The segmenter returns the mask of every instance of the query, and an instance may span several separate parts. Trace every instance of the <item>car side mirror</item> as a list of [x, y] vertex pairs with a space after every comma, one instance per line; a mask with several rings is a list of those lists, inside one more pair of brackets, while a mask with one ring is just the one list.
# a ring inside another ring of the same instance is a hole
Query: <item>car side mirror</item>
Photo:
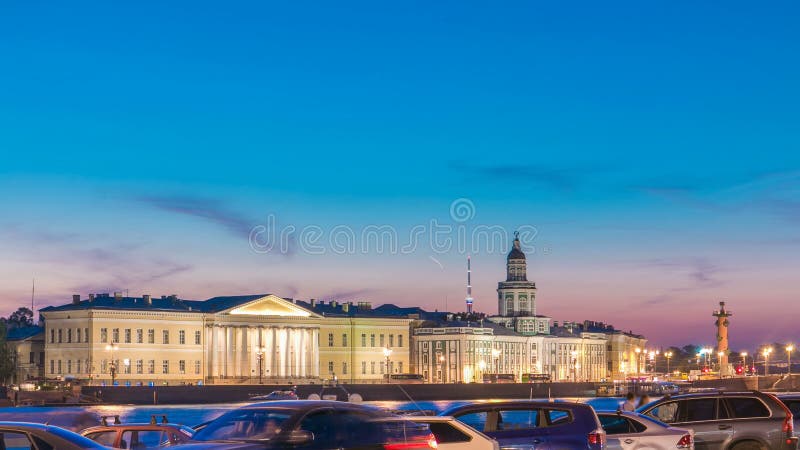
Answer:
[[292, 430], [288, 435], [285, 440], [286, 444], [297, 445], [301, 445], [309, 443], [314, 440], [314, 435], [312, 432], [304, 430]]

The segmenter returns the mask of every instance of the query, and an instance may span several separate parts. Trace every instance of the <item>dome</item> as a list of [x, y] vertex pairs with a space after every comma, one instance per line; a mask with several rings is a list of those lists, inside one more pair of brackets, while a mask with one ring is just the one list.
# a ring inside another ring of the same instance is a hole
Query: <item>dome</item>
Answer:
[[513, 242], [513, 248], [509, 253], [507, 257], [508, 260], [517, 259], [526, 259], [525, 253], [521, 251], [521, 247], [519, 239], [519, 232], [515, 232], [515, 238]]

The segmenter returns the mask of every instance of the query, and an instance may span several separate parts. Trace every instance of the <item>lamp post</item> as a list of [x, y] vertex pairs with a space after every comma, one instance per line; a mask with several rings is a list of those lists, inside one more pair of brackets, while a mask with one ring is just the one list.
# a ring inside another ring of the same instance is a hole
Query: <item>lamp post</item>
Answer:
[[384, 347], [383, 349], [383, 353], [385, 357], [386, 377], [387, 383], [390, 379], [390, 377], [391, 371], [389, 370], [390, 358], [389, 360], [391, 353], [392, 355], [392, 351], [393, 350], [388, 347]]
[[670, 375], [670, 360], [673, 355], [674, 354], [670, 351], [666, 351], [664, 355], [666, 359], [667, 365], [667, 377], [671, 376]]
[[114, 358], [114, 351], [118, 350], [119, 346], [115, 344], [107, 344], [105, 350], [110, 352], [111, 361], [109, 369], [111, 376], [111, 385], [113, 386], [115, 382], [116, 376], [116, 366]]
[[636, 366], [637, 382], [640, 375], [640, 356], [642, 351], [643, 350], [638, 347], [636, 349], [635, 347], [636, 359]]
[[492, 357], [494, 361], [495, 370], [495, 374], [499, 374], [499, 360], [500, 350], [494, 347], [491, 351]]
[[743, 350], [740, 354], [742, 358], [742, 372], [744, 376], [746, 376], [748, 371], [748, 367], [746, 361], [746, 357], [748, 356], [748, 352]]
[[769, 348], [765, 348], [762, 353], [765, 359], [764, 361], [765, 367], [765, 376], [769, 375], [768, 374], [768, 358], [770, 354], [771, 354], [773, 349], [770, 346]]
[[723, 369], [722, 364], [722, 358], [725, 354], [725, 352], [724, 351], [720, 351], [716, 354], [718, 354], [718, 365], [719, 377], [721, 380], [722, 376]]
[[258, 363], [259, 377], [259, 384], [262, 384], [263, 374], [263, 360], [265, 356], [265, 350], [267, 350], [263, 347], [258, 347], [256, 354], [257, 359]]
[[794, 348], [793, 344], [790, 344], [786, 346], [787, 357], [788, 375], [791, 376], [791, 353], [793, 352]]

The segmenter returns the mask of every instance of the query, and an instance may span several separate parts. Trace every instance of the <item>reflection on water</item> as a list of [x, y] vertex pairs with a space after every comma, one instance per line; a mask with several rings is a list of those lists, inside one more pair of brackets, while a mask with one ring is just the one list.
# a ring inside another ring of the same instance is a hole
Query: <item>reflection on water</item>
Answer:
[[[191, 426], [211, 420], [225, 412], [242, 406], [247, 403], [224, 403], [226, 404], [149, 406], [141, 405], [105, 405], [81, 407], [34, 407], [0, 408], [0, 420], [9, 420], [35, 422], [47, 422], [74, 430], [78, 430], [98, 424], [101, 416], [111, 416], [118, 415], [123, 423], [138, 422], [149, 422], [151, 415], [157, 415], [159, 421], [162, 415], [166, 415], [170, 422], [179, 423]], [[409, 411], [418, 410], [440, 412], [450, 407], [473, 402], [489, 402], [502, 400], [485, 399], [466, 401], [422, 401], [412, 402], [390, 401], [364, 402], [388, 409]], [[622, 398], [564, 398], [552, 401], [578, 401], [587, 403], [599, 410], [615, 410], [623, 400]], [[548, 401], [545, 397], [533, 400]]]

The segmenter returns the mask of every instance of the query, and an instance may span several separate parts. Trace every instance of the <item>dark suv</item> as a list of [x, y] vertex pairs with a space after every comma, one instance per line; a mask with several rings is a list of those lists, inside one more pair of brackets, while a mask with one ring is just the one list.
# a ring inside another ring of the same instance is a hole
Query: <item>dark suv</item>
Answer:
[[695, 449], [700, 450], [764, 450], [795, 450], [797, 446], [797, 438], [793, 436], [793, 418], [790, 410], [772, 394], [755, 391], [747, 392], [714, 392], [668, 396], [639, 408], [639, 412], [675, 426], [694, 429], [695, 433]]
[[501, 448], [525, 450], [540, 449], [578, 449], [601, 450], [605, 447], [606, 435], [594, 410], [587, 404], [567, 402], [517, 401], [503, 401], [505, 402], [477, 403], [453, 407], [444, 411], [438, 415], [451, 416], [498, 441]]

